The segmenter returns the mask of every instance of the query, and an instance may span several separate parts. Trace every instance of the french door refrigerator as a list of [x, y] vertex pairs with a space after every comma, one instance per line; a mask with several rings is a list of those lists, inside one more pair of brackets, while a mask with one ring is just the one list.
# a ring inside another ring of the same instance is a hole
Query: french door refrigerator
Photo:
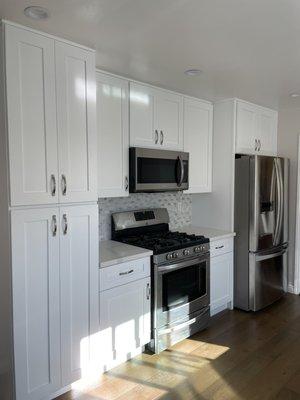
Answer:
[[289, 159], [276, 157], [236, 154], [235, 159], [235, 193], [234, 228], [236, 233], [235, 256], [234, 306], [238, 308], [249, 311], [257, 311], [271, 304], [282, 296], [286, 290], [286, 286], [288, 239], [288, 179]]

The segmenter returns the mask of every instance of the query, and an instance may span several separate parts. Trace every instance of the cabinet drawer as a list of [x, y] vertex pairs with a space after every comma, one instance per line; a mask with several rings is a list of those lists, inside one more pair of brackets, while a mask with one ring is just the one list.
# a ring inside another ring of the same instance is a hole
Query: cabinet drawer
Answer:
[[230, 252], [234, 251], [233, 250], [233, 238], [229, 238], [225, 239], [222, 239], [210, 242], [210, 251], [211, 257], [212, 257]]
[[118, 286], [140, 279], [150, 276], [150, 257], [144, 258], [127, 262], [100, 269], [99, 280], [100, 278], [100, 291], [102, 291]]

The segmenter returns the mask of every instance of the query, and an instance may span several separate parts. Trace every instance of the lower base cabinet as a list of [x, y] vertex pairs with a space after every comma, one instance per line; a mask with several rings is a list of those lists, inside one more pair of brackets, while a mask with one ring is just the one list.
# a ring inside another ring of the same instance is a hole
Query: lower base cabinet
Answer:
[[104, 291], [100, 293], [100, 331], [98, 340], [99, 346], [98, 352], [101, 356], [101, 369], [105, 371], [133, 356], [141, 347], [150, 342], [150, 326], [151, 322], [150, 313], [150, 276], [141, 280], [135, 281]]
[[[227, 308], [233, 309], [233, 251], [222, 254], [215, 254], [212, 252], [210, 267], [210, 280], [211, 306], [210, 304], [211, 311], [211, 315], [214, 315], [223, 310]], [[226, 250], [227, 246], [224, 244], [220, 244], [215, 246]], [[230, 246], [232, 251], [233, 244]], [[229, 239], [232, 241], [233, 242], [233, 239]]]
[[89, 336], [98, 325], [98, 206], [95, 204], [33, 209], [15, 210], [11, 212], [13, 300], [14, 342], [16, 400], [39, 400], [49, 398], [55, 392], [80, 378], [89, 361]]

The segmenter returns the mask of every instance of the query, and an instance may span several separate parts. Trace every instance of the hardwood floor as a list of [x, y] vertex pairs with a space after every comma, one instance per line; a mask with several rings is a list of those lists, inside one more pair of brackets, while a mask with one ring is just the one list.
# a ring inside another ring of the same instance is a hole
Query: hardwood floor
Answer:
[[288, 295], [269, 308], [255, 314], [236, 310], [224, 312], [212, 319], [211, 325], [208, 329], [185, 340], [158, 355], [143, 354], [101, 376], [97, 388], [73, 391], [57, 398], [57, 400], [152, 400], [157, 399], [170, 400], [213, 399], [217, 400], [240, 399], [263, 400], [272, 399], [289, 400], [300, 399], [300, 296]]

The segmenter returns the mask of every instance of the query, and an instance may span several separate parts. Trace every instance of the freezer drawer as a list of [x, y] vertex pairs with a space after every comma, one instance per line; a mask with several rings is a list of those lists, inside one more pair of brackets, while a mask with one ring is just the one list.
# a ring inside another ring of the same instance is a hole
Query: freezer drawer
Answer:
[[250, 275], [249, 284], [250, 310], [257, 311], [271, 304], [284, 295], [284, 275], [287, 253], [287, 248], [283, 248], [271, 254], [256, 254], [250, 253], [249, 259]]

